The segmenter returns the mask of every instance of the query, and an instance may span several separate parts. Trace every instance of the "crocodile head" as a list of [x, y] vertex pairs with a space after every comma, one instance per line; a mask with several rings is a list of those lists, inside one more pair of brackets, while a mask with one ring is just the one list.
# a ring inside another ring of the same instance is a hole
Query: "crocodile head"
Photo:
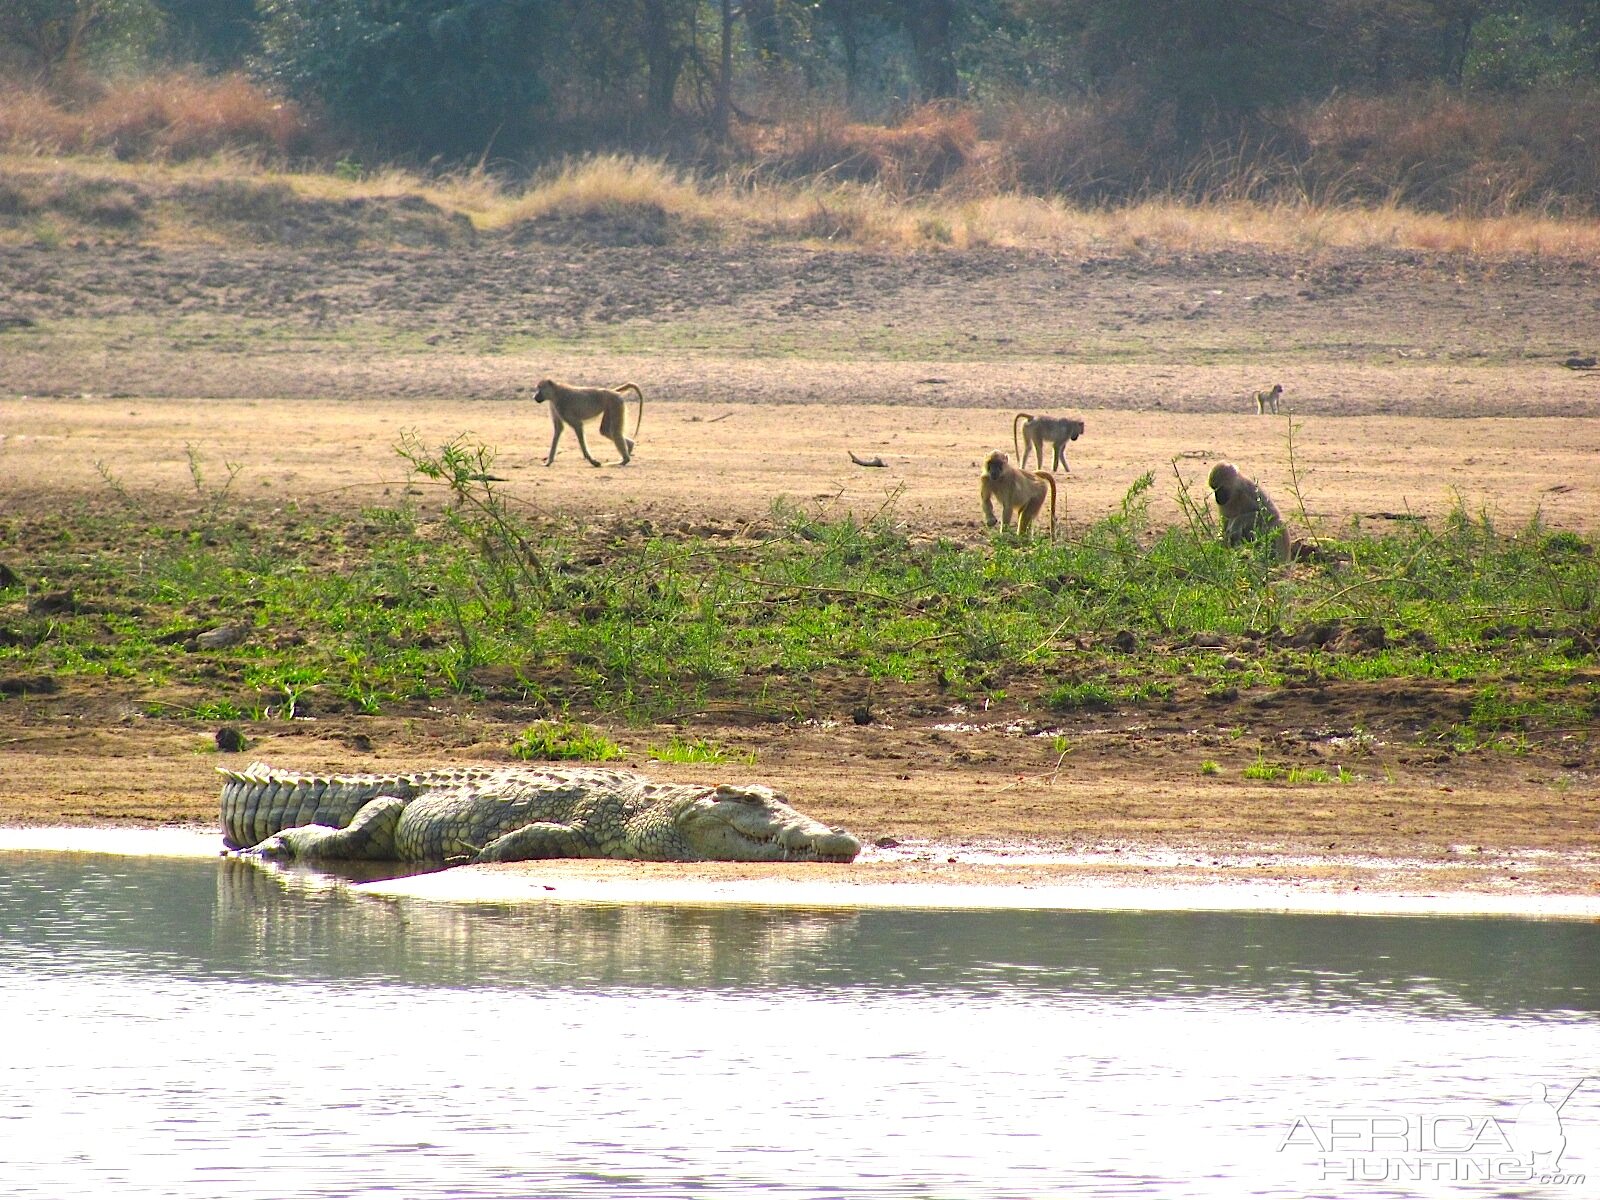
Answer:
[[683, 801], [674, 815], [675, 833], [694, 857], [710, 860], [851, 862], [860, 851], [860, 842], [848, 833], [827, 826], [791, 808], [783, 794], [763, 785], [722, 785]]

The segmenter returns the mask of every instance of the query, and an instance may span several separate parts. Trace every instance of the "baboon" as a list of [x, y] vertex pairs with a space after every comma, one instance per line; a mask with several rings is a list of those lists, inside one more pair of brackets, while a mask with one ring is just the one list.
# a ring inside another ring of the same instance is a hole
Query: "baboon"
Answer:
[[598, 415], [601, 419], [600, 432], [615, 445], [621, 457], [621, 465], [628, 465], [636, 442], [626, 436], [626, 404], [621, 392], [632, 389], [637, 398], [638, 409], [634, 427], [635, 438], [642, 420], [643, 394], [636, 384], [625, 383], [614, 389], [594, 387], [574, 387], [546, 378], [537, 385], [536, 401], [550, 403], [553, 426], [553, 435], [545, 465], [551, 465], [565, 424], [575, 431], [582, 454], [592, 466], [600, 467], [601, 463], [590, 454], [585, 441], [584, 424]]
[[1280, 383], [1265, 391], [1257, 391], [1254, 398], [1258, 408], [1258, 415], [1263, 415], [1269, 412], [1276, 415], [1279, 410], [1279, 401], [1284, 389]]
[[1071, 473], [1065, 459], [1064, 444], [1083, 435], [1085, 427], [1083, 420], [1072, 418], [1037, 416], [1019, 412], [1013, 421], [1014, 451], [1019, 454], [1021, 468], [1026, 470], [1029, 448], [1034, 452], [1036, 469], [1043, 469], [1042, 452], [1043, 442], [1051, 442], [1054, 451], [1052, 468]]
[[998, 499], [1002, 509], [1001, 525], [1006, 532], [1011, 530], [1014, 511], [1018, 513], [1018, 530], [1026, 537], [1048, 494], [1051, 508], [1051, 540], [1055, 540], [1057, 523], [1057, 487], [1055, 477], [1046, 471], [1028, 472], [1013, 466], [1004, 452], [994, 451], [987, 459], [980, 485], [980, 494], [987, 525], [993, 528], [997, 523], [993, 502]]
[[1242, 476], [1231, 463], [1220, 463], [1212, 468], [1207, 481], [1223, 517], [1223, 540], [1232, 548], [1259, 537], [1270, 537], [1276, 555], [1280, 561], [1288, 561], [1291, 556], [1290, 542], [1279, 513], [1272, 501], [1256, 483]]

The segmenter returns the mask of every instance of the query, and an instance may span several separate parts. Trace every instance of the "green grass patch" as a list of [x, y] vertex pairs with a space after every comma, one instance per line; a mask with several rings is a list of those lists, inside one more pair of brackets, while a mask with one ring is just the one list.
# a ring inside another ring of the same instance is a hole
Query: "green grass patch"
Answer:
[[1285, 769], [1274, 764], [1267, 762], [1264, 757], [1258, 756], [1257, 760], [1245, 767], [1242, 773], [1244, 779], [1256, 781], [1274, 781], [1284, 777], [1287, 773]]
[[1281, 766], [1267, 761], [1259, 754], [1256, 761], [1245, 768], [1242, 773], [1245, 779], [1268, 782], [1281, 780], [1290, 785], [1296, 785], [1337, 783], [1342, 784], [1351, 782], [1355, 777], [1342, 766], [1330, 770], [1322, 767]]
[[1290, 767], [1285, 774], [1285, 781], [1290, 784], [1315, 784], [1336, 783], [1343, 784], [1351, 782], [1354, 776], [1340, 765], [1331, 770], [1319, 767], [1304, 768], [1300, 767]]
[[603, 733], [590, 726], [565, 720], [551, 720], [538, 722], [524, 729], [511, 744], [512, 754], [521, 759], [535, 761], [561, 761], [604, 762], [620, 760], [625, 756], [622, 748]]
[[[632, 722], [678, 718], [729, 698], [782, 718], [810, 711], [823, 680], [861, 696], [889, 683], [941, 703], [1022, 704], [1064, 713], [1165, 704], [1186, 680], [1220, 701], [1293, 679], [1472, 680], [1474, 693], [1455, 740], [1476, 747], [1594, 723], [1600, 703], [1592, 675], [1600, 608], [1600, 559], [1591, 540], [1532, 522], [1508, 532], [1461, 510], [1433, 526], [1418, 521], [1378, 535], [1353, 529], [1339, 539], [1345, 559], [1284, 569], [1265, 556], [1223, 548], [1203, 506], [1191, 503], [1181, 524], [1161, 529], [1147, 518], [1152, 475], [1138, 481], [1115, 512], [1059, 543], [998, 538], [967, 544], [916, 537], [888, 504], [875, 518], [832, 521], [780, 506], [757, 538], [659, 537], [648, 529], [572, 531], [543, 522], [501, 494], [490, 450], [462, 442], [428, 448], [406, 434], [397, 449], [416, 486], [436, 493], [426, 521], [406, 498], [353, 513], [316, 513], [252, 498], [251, 483], [190, 453], [194, 495], [169, 512], [154, 512], [107, 473], [106, 489], [126, 502], [29, 518], [26, 587], [31, 594], [69, 588], [80, 602], [74, 611], [30, 613], [14, 587], [0, 618], [0, 673], [77, 675], [191, 689], [190, 711], [205, 719], [285, 719], [334, 711], [379, 713], [446, 695], [498, 699]], [[208, 652], [189, 647], [195, 630], [244, 621], [253, 632], [243, 644]], [[1377, 626], [1385, 636], [1346, 646], [1338, 631]], [[17, 543], [21, 519], [0, 516], [0, 538]]]
[[1063, 684], [1047, 692], [1044, 697], [1044, 703], [1050, 709], [1061, 712], [1068, 712], [1086, 709], [1105, 709], [1111, 707], [1115, 698], [1113, 690], [1102, 681], [1084, 681]]
[[665, 763], [707, 763], [711, 764], [726, 763], [753, 764], [757, 761], [754, 752], [737, 752], [729, 751], [708, 739], [686, 739], [674, 736], [664, 745], [649, 745], [648, 752], [652, 758]]

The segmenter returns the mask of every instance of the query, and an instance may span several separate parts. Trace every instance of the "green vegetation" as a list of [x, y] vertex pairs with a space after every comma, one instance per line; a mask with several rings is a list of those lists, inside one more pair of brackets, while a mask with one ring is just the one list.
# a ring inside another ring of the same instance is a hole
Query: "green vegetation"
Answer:
[[668, 763], [695, 763], [712, 764], [729, 763], [752, 764], [757, 760], [754, 752], [742, 753], [731, 752], [706, 739], [686, 739], [674, 736], [663, 746], [652, 745], [647, 748], [650, 756], [658, 761]]
[[1284, 777], [1286, 772], [1283, 768], [1268, 762], [1262, 756], [1258, 755], [1257, 760], [1243, 769], [1242, 775], [1246, 780], [1270, 782]]
[[601, 732], [589, 726], [565, 720], [547, 720], [538, 722], [523, 730], [513, 741], [511, 748], [516, 757], [527, 760], [600, 762], [614, 761], [625, 757], [621, 747]]
[[[1151, 477], [1138, 481], [1117, 512], [1058, 545], [1002, 538], [976, 545], [911, 539], [889, 509], [872, 520], [822, 521], [789, 508], [775, 511], [765, 534], [739, 541], [658, 536], [648, 527], [558, 533], [536, 522], [498, 491], [490, 451], [456, 442], [431, 451], [406, 436], [398, 450], [432, 494], [340, 517], [283, 508], [260, 514], [236, 493], [233, 469], [212, 473], [190, 454], [195, 498], [176, 519], [122, 502], [60, 513], [48, 527], [30, 523], [24, 581], [0, 592], [0, 675], [49, 674], [121, 680], [136, 693], [163, 690], [163, 709], [210, 719], [283, 719], [322, 711], [387, 712], [449, 693], [628, 721], [672, 719], [728, 699], [777, 719], [850, 710], [861, 696], [1014, 705], [1042, 710], [1156, 706], [1187, 696], [1310, 680], [1470, 680], [1475, 696], [1458, 726], [1436, 735], [1463, 748], [1513, 744], [1542, 730], [1591, 727], [1600, 709], [1593, 654], [1600, 617], [1600, 558], [1592, 541], [1533, 522], [1509, 532], [1459, 510], [1435, 530], [1418, 521], [1381, 536], [1353, 531], [1338, 543], [1339, 559], [1289, 568], [1220, 546], [1203, 508], [1175, 528], [1152, 528], [1146, 513]], [[520, 754], [604, 761], [620, 751], [565, 718], [530, 728], [518, 742]], [[225, 623], [248, 627], [243, 643], [205, 650], [195, 636]], [[689, 741], [650, 751], [714, 761], [719, 748]], [[23, 605], [23, 597], [64, 592], [69, 603]], [[0, 537], [15, 545], [23, 530], [0, 519]]]
[[[1343, 766], [1337, 766], [1331, 770], [1321, 767], [1282, 766], [1268, 761], [1259, 753], [1256, 761], [1246, 766], [1241, 773], [1246, 780], [1267, 782], [1282, 781], [1290, 785], [1323, 784], [1330, 783], [1347, 784], [1357, 778]], [[1202, 763], [1201, 774], [1219, 774], [1215, 763]]]

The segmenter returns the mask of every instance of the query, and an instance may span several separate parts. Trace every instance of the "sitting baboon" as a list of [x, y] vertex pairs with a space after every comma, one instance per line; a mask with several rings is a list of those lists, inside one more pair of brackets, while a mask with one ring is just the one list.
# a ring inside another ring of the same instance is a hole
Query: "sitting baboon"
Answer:
[[998, 498], [1003, 512], [999, 522], [1006, 531], [1011, 531], [1014, 511], [1018, 513], [1018, 531], [1024, 536], [1028, 535], [1048, 493], [1051, 512], [1051, 539], [1055, 540], [1057, 523], [1057, 486], [1053, 475], [1045, 471], [1029, 472], [1013, 466], [1004, 452], [994, 451], [987, 459], [980, 485], [980, 494], [987, 525], [992, 527], [998, 524], [993, 502]]
[[1013, 421], [1014, 452], [1018, 453], [1021, 468], [1026, 470], [1029, 450], [1034, 452], [1036, 469], [1043, 469], [1042, 452], [1043, 442], [1051, 442], [1054, 451], [1052, 467], [1070, 473], [1070, 468], [1066, 463], [1064, 449], [1066, 442], [1076, 439], [1083, 434], [1085, 427], [1083, 420], [1072, 418], [1037, 416], [1018, 412]]
[[1288, 561], [1292, 553], [1289, 539], [1278, 510], [1263, 490], [1254, 482], [1242, 476], [1231, 463], [1220, 463], [1213, 467], [1208, 478], [1208, 487], [1212, 490], [1223, 519], [1223, 539], [1231, 548], [1260, 537], [1270, 537], [1277, 557], [1282, 561]]
[[643, 394], [636, 384], [624, 383], [615, 389], [569, 386], [547, 378], [538, 383], [535, 400], [550, 403], [554, 434], [544, 465], [551, 466], [564, 426], [569, 426], [576, 432], [581, 452], [592, 466], [598, 467], [602, 464], [590, 454], [585, 441], [584, 424], [598, 415], [601, 419], [600, 432], [615, 445], [621, 457], [621, 466], [629, 463], [635, 443], [633, 439], [626, 437], [626, 404], [621, 392], [631, 389], [636, 394], [638, 407], [634, 429], [636, 438], [642, 419]]
[[1273, 415], [1279, 412], [1279, 401], [1284, 389], [1280, 383], [1265, 391], [1256, 391], [1255, 398], [1258, 409], [1258, 415], [1263, 415], [1270, 411]]

